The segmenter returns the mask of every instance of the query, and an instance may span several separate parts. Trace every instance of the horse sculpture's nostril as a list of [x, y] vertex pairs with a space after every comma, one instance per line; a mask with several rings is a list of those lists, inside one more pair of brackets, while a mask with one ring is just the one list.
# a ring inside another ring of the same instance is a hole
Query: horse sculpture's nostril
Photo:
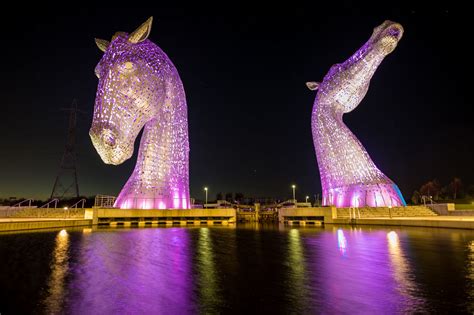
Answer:
[[397, 38], [398, 39], [400, 35], [400, 31], [401, 32], [399, 28], [395, 27], [394, 27], [390, 29], [389, 28], [388, 34], [392, 36]]
[[116, 138], [114, 134], [114, 133], [107, 129], [106, 129], [102, 132], [102, 136], [101, 136], [103, 144], [106, 146], [110, 147], [114, 147], [116, 144]]
[[115, 140], [114, 138], [109, 136], [110, 137], [108, 137], [104, 139], [104, 143], [108, 146], [112, 147], [115, 146]]

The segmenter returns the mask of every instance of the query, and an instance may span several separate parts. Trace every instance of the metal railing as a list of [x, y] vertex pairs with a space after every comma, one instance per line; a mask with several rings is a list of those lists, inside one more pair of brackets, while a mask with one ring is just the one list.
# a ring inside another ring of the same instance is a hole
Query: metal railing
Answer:
[[54, 207], [55, 209], [57, 208], [57, 204], [59, 200], [60, 199], [55, 198], [45, 204], [39, 207], [40, 208], [50, 208], [50, 204], [54, 203]]
[[82, 203], [81, 208], [82, 209], [84, 209], [84, 206], [86, 199], [85, 200], [84, 198], [80, 200], [71, 206], [70, 208], [75, 208], [77, 209], [79, 204]]
[[116, 198], [115, 196], [101, 195], [96, 195], [95, 200], [94, 207], [97, 208], [113, 208]]
[[437, 202], [434, 202], [432, 196], [424, 195], [422, 195], [421, 198], [423, 202], [423, 205], [426, 206], [427, 201], [430, 202], [431, 205], [435, 204]]
[[[57, 207], [59, 199], [55, 198], [46, 203], [39, 207], [31, 206], [32, 199], [24, 200], [12, 206], [8, 207], [0, 207], [0, 217], [17, 218], [84, 218], [84, 208], [86, 199], [82, 199], [77, 202], [70, 207], [58, 208]], [[21, 206], [28, 201], [28, 206]]]
[[32, 199], [26, 199], [22, 201], [17, 203], [10, 207], [13, 207], [11, 208], [19, 207], [17, 208], [21, 207], [22, 204], [26, 202], [28, 202], [28, 207], [31, 207], [31, 202], [34, 200]]
[[83, 218], [84, 216], [85, 209], [77, 208], [51, 208], [30, 208], [26, 207], [22, 208], [10, 208], [4, 209], [0, 209], [0, 217], [9, 218]]

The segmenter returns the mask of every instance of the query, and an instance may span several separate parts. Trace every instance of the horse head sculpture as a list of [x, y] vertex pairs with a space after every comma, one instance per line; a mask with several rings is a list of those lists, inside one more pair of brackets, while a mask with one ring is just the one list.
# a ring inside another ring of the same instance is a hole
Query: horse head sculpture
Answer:
[[308, 81], [307, 86], [312, 90], [318, 90], [312, 111], [312, 134], [321, 178], [323, 193], [323, 205], [335, 205], [339, 207], [388, 206], [401, 206], [406, 204], [397, 186], [377, 168], [362, 145], [342, 121], [342, 115], [351, 111], [357, 107], [366, 94], [371, 78], [384, 58], [395, 49], [403, 34], [403, 27], [399, 24], [390, 21], [386, 21], [374, 29], [373, 33], [369, 40], [347, 60], [343, 63], [333, 65], [321, 83]]
[[117, 32], [110, 41], [96, 39], [96, 45], [105, 53], [95, 69], [95, 73], [99, 79], [92, 124], [89, 134], [93, 144], [103, 161], [108, 164], [118, 165], [133, 156], [134, 142], [139, 132], [144, 128], [135, 169], [116, 200], [114, 207], [146, 209], [189, 208], [189, 148], [186, 99], [183, 86], [176, 68], [166, 54], [156, 45], [148, 39], [152, 23], [152, 16], [132, 33]]

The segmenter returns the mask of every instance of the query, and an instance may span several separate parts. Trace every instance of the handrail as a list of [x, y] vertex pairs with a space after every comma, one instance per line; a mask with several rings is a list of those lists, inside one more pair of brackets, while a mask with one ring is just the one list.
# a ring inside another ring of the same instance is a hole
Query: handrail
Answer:
[[94, 202], [94, 207], [99, 208], [113, 208], [114, 204], [115, 204], [116, 198], [115, 196], [103, 195], [96, 195]]
[[76, 208], [77, 210], [77, 205], [82, 202], [81, 210], [82, 209], [84, 208], [84, 204], [86, 200], [85, 198], [84, 198], [80, 200], [70, 207], [71, 208]]
[[59, 200], [60, 199], [55, 198], [45, 204], [39, 207], [40, 208], [49, 208], [49, 205], [54, 202], [54, 208], [57, 208], [57, 204]]
[[22, 203], [27, 202], [28, 200], [29, 204], [28, 202], [28, 207], [31, 207], [31, 202], [34, 200], [32, 199], [26, 199], [22, 201], [17, 203], [10, 207], [20, 207]]
[[426, 206], [426, 200], [430, 201], [431, 205], [435, 204], [436, 202], [433, 201], [432, 196], [422, 195], [421, 198], [423, 202], [424, 206]]

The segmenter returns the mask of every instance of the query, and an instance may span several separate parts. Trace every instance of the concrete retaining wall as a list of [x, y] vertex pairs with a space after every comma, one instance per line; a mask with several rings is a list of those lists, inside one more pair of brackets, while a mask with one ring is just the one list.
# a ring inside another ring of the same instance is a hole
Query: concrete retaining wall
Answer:
[[278, 214], [279, 222], [283, 222], [288, 221], [287, 219], [288, 217], [295, 218], [302, 218], [297, 221], [305, 221], [304, 217], [305, 218], [312, 217], [321, 217], [324, 219], [324, 223], [332, 223], [337, 217], [337, 212], [336, 207], [313, 207], [309, 208], [282, 208], [278, 210]]
[[455, 204], [453, 203], [446, 203], [444, 204], [427, 204], [426, 206], [436, 213], [440, 215], [449, 215], [449, 211], [450, 212], [455, 210]]
[[89, 226], [92, 224], [92, 220], [81, 219], [49, 220], [42, 220], [26, 219], [22, 220], [14, 219], [10, 220], [4, 219], [0, 221], [0, 231], [32, 230], [37, 229], [61, 228], [72, 227]]
[[231, 208], [211, 209], [164, 209], [166, 210], [154, 209], [147, 210], [141, 209], [111, 209], [93, 208], [91, 209], [86, 209], [85, 214], [85, 219], [91, 219], [94, 224], [98, 224], [101, 220], [108, 219], [115, 221], [122, 218], [125, 221], [129, 221], [132, 219], [140, 221], [143, 220], [148, 220], [152, 217], [155, 221], [167, 218], [174, 218], [169, 221], [175, 220], [180, 221], [192, 220], [191, 218], [197, 220], [201, 218], [204, 220], [223, 220], [224, 217], [227, 223], [236, 223], [236, 210]]
[[474, 220], [464, 220], [460, 219], [456, 220], [440, 220], [439, 217], [435, 220], [429, 219], [409, 218], [411, 219], [358, 219], [351, 221], [343, 219], [338, 219], [334, 220], [333, 224], [341, 224], [364, 225], [372, 225], [395, 226], [405, 226], [420, 227], [443, 228], [470, 229], [474, 229]]
[[453, 203], [446, 203], [444, 204], [430, 204], [426, 206], [432, 209], [432, 210], [440, 215], [449, 216], [474, 216], [474, 205], [472, 210], [456, 210], [455, 208], [455, 204]]

